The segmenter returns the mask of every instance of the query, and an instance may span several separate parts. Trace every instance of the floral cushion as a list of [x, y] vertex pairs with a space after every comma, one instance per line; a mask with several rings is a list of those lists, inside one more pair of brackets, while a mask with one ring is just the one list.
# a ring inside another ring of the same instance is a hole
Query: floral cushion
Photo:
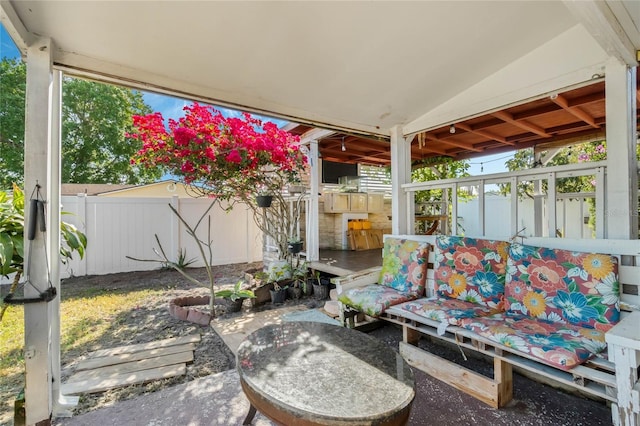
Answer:
[[453, 236], [437, 236], [435, 250], [435, 279], [438, 294], [442, 297], [459, 299], [498, 309], [504, 296], [504, 285], [508, 243], [504, 242]]
[[342, 303], [359, 311], [371, 316], [376, 317], [382, 314], [388, 307], [414, 299], [419, 296], [410, 295], [406, 293], [400, 292], [390, 287], [376, 284], [372, 284], [367, 286], [348, 290], [339, 295], [338, 300]]
[[592, 356], [603, 350], [606, 346], [604, 332], [596, 329], [576, 326], [570, 324], [546, 321], [532, 318], [525, 315], [508, 313], [484, 317], [461, 320], [462, 326], [490, 340], [518, 351], [523, 352], [539, 360], [544, 363], [564, 370], [568, 370], [584, 362]]
[[565, 250], [541, 248], [513, 243], [509, 249], [509, 256], [506, 275], [505, 306], [508, 311], [559, 323], [568, 323], [576, 326], [595, 328], [606, 331], [619, 321], [620, 316], [619, 299], [619, 288], [617, 258], [608, 255], [574, 252]]
[[471, 318], [492, 315], [498, 313], [496, 309], [470, 302], [457, 299], [443, 298], [431, 298], [427, 299], [424, 298], [403, 303], [396, 308], [404, 309], [417, 315], [442, 323], [445, 322], [452, 325], [460, 325], [460, 320], [464, 318]]
[[413, 298], [424, 295], [427, 263], [428, 249], [428, 244], [410, 240], [393, 238], [386, 238], [384, 243], [382, 268], [378, 283], [381, 285], [390, 287], [402, 293], [405, 293]]

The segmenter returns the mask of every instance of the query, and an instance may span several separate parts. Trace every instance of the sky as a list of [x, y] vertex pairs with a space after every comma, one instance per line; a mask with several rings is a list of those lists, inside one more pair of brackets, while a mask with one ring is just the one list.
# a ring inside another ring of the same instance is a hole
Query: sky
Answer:
[[[173, 118], [178, 120], [182, 115], [183, 107], [190, 104], [190, 101], [159, 94], [142, 91], [144, 100], [154, 111], [161, 112], [165, 119]], [[507, 171], [505, 164], [506, 160], [513, 157], [513, 153], [503, 153], [489, 156], [475, 158], [470, 161], [469, 174], [474, 175], [489, 174]], [[20, 53], [2, 24], [0, 24], [0, 58], [15, 58], [20, 56]], [[241, 112], [226, 108], [217, 107], [225, 116], [232, 116], [241, 114]], [[286, 121], [259, 116], [261, 119], [271, 121], [281, 126], [287, 123]]]

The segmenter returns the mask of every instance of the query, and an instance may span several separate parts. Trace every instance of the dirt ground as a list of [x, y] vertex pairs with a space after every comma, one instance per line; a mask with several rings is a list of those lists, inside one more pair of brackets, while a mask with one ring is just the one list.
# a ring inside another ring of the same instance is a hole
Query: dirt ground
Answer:
[[[71, 278], [63, 281], [63, 299], [70, 298], [80, 295], [86, 296], [88, 292], [98, 289], [115, 292], [126, 292], [145, 289], [167, 289], [160, 297], [151, 297], [133, 311], [118, 317], [114, 326], [98, 340], [93, 343], [91, 350], [147, 342], [196, 333], [201, 333], [201, 340], [195, 351], [194, 362], [188, 365], [186, 375], [143, 384], [133, 385], [93, 394], [85, 394], [81, 396], [79, 406], [73, 411], [76, 415], [147, 393], [205, 376], [235, 368], [235, 357], [222, 340], [211, 327], [204, 327], [188, 322], [178, 320], [170, 316], [167, 308], [170, 299], [191, 295], [209, 295], [208, 289], [194, 285], [173, 269], [115, 274]], [[230, 287], [243, 277], [245, 271], [261, 266], [261, 263], [214, 266], [216, 284], [222, 288]], [[61, 354], [63, 373], [63, 380], [73, 372], [74, 365], [85, 353], [70, 351]], [[239, 316], [248, 310], [258, 310], [273, 309], [272, 305], [268, 303], [260, 307], [252, 307], [246, 301], [241, 313], [225, 314], [223, 300], [215, 310], [223, 317]], [[320, 302], [308, 298], [297, 300], [288, 300], [283, 306], [303, 303], [313, 307], [319, 306]], [[190, 269], [190, 273], [201, 281], [206, 282], [206, 270], [201, 269]]]

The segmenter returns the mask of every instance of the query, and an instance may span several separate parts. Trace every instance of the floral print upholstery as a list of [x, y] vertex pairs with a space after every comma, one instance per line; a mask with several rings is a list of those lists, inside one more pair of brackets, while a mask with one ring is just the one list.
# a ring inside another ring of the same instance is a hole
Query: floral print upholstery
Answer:
[[397, 305], [397, 307], [440, 323], [445, 322], [452, 325], [461, 325], [460, 320], [467, 318], [472, 318], [491, 315], [498, 313], [497, 309], [457, 299], [443, 298], [431, 298], [427, 299], [423, 298]]
[[373, 284], [364, 287], [351, 289], [344, 292], [339, 295], [338, 300], [342, 303], [359, 311], [371, 316], [376, 317], [380, 316], [385, 310], [391, 306], [417, 298], [419, 296], [400, 292], [393, 288], [377, 284]]
[[508, 243], [504, 242], [453, 236], [437, 236], [435, 250], [435, 278], [438, 295], [444, 297], [458, 299], [496, 309], [500, 309], [504, 293], [505, 271], [508, 254]]
[[510, 247], [506, 275], [505, 303], [507, 311], [557, 323], [568, 324], [580, 327], [596, 328], [605, 331], [612, 327], [620, 319], [619, 296], [619, 286], [617, 270], [617, 258], [608, 255], [574, 252], [565, 250], [541, 248], [513, 243]]
[[381, 285], [390, 287], [401, 293], [405, 293], [413, 298], [424, 295], [425, 287], [426, 273], [428, 250], [428, 244], [410, 240], [393, 238], [390, 237], [385, 239], [383, 251], [383, 259], [382, 268], [378, 283]]
[[568, 370], [582, 363], [605, 348], [605, 333], [601, 330], [576, 326], [565, 323], [547, 321], [533, 318], [521, 314], [506, 313], [485, 317], [481, 317], [470, 319], [462, 319], [461, 322], [464, 327], [490, 340], [518, 351], [523, 352], [539, 360], [544, 363], [563, 370]]

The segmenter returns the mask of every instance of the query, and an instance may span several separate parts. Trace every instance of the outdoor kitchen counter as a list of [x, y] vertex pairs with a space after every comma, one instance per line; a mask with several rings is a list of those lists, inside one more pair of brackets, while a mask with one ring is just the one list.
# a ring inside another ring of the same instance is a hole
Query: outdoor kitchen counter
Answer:
[[237, 355], [237, 365], [243, 389], [253, 407], [244, 423], [250, 423], [256, 408], [266, 416], [281, 424], [312, 425], [339, 425], [352, 424], [401, 425], [406, 424], [415, 394], [413, 373], [410, 367], [398, 353], [384, 343], [361, 332], [338, 326], [312, 322], [291, 322], [262, 328], [253, 333], [240, 345]]

